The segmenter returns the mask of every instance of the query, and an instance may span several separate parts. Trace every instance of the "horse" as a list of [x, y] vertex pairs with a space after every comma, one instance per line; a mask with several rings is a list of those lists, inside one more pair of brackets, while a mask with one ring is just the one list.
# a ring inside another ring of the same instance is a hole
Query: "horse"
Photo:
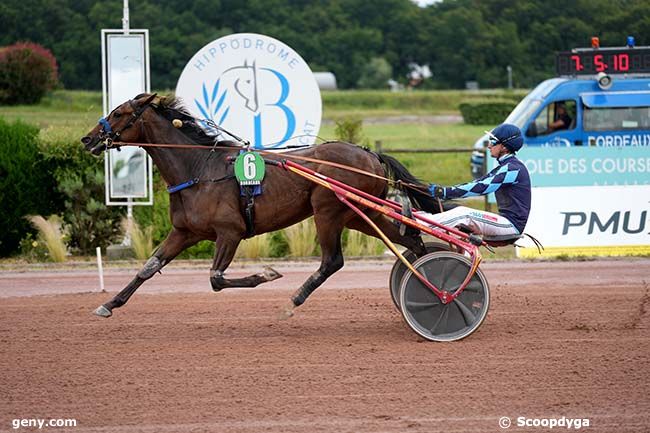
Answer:
[[[234, 178], [231, 158], [239, 154], [243, 146], [233, 141], [216, 141], [200, 127], [201, 120], [190, 115], [179, 99], [171, 96], [161, 98], [155, 94], [141, 94], [117, 107], [80, 140], [87, 150], [98, 157], [115, 142], [141, 144], [149, 155], [167, 184], [177, 188], [170, 189], [170, 216], [173, 229], [129, 284], [109, 301], [93, 311], [100, 317], [111, 317], [114, 309], [123, 306], [140, 286], [187, 248], [203, 240], [215, 241], [216, 250], [210, 274], [210, 283], [215, 292], [232, 287], [252, 287], [282, 277], [277, 271], [267, 267], [263, 272], [236, 279], [226, 279], [225, 272], [232, 261], [239, 243], [250, 235], [243, 212], [240, 186]], [[255, 235], [286, 228], [313, 215], [322, 255], [320, 266], [293, 295], [286, 310], [289, 317], [321, 283], [344, 266], [341, 243], [342, 230], [346, 227], [376, 237], [374, 229], [326, 188], [274, 165], [267, 165], [266, 175], [262, 183], [263, 193], [254, 199], [254, 222]], [[388, 191], [387, 175], [394, 180], [421, 186], [406, 191], [409, 200], [415, 207], [435, 213], [435, 200], [426, 192], [426, 186], [421, 183], [395, 158], [344, 142], [334, 141], [266, 157], [273, 162], [294, 156], [312, 158], [304, 165], [315, 171], [378, 197], [384, 198]], [[376, 211], [367, 211], [368, 215], [390, 240], [409, 249], [419, 256], [427, 253], [420, 237], [411, 233], [400, 234], [400, 228], [391, 219]], [[327, 162], [356, 167], [356, 172]], [[375, 177], [364, 174], [360, 170], [373, 173]]]

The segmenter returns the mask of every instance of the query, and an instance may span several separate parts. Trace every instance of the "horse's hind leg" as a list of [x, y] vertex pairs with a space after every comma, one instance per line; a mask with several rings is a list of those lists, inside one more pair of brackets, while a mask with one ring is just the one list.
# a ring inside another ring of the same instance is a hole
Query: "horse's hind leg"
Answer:
[[136, 276], [127, 286], [108, 302], [95, 309], [94, 314], [103, 317], [111, 317], [113, 309], [123, 306], [138, 288], [143, 283], [151, 277], [185, 249], [197, 243], [201, 238], [194, 234], [184, 231], [173, 229], [169, 234], [165, 240]]
[[231, 236], [220, 235], [216, 241], [216, 251], [210, 278], [211, 285], [215, 292], [220, 291], [225, 288], [236, 287], [255, 287], [259, 284], [281, 278], [281, 274], [270, 267], [266, 267], [262, 273], [254, 274], [246, 277], [234, 279], [225, 279], [224, 272], [230, 264], [234, 256], [241, 239], [235, 235]]
[[291, 304], [283, 314], [287, 317], [293, 315], [293, 309], [303, 304], [308, 297], [328, 278], [343, 267], [344, 263], [344, 258], [342, 252], [341, 237], [344, 224], [344, 220], [341, 215], [346, 209], [333, 209], [329, 212], [316, 212], [314, 215], [318, 238], [322, 250], [321, 264], [318, 270], [310, 276], [294, 294], [291, 299]]

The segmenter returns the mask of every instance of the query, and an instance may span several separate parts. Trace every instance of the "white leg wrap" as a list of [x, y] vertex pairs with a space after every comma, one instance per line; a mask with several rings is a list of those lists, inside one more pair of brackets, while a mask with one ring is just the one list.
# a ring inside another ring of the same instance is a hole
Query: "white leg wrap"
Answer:
[[137, 277], [144, 279], [149, 279], [164, 266], [164, 263], [159, 260], [158, 257], [152, 256], [146, 263], [142, 269], [138, 272]]

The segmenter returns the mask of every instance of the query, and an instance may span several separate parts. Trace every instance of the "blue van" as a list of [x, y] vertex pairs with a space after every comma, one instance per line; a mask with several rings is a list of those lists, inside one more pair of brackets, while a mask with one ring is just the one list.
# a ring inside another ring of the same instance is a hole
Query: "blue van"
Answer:
[[[548, 79], [540, 84], [522, 100], [504, 121], [520, 126], [526, 146], [650, 146], [650, 47], [625, 47], [608, 49], [581, 49], [558, 54], [558, 70], [565, 73], [574, 73], [575, 75]], [[476, 141], [471, 159], [472, 176], [476, 179], [484, 174], [486, 134]], [[605, 70], [614, 70], [616, 74], [606, 75]], [[591, 77], [576, 76], [586, 71]], [[621, 63], [625, 66], [623, 75], [620, 69]], [[578, 69], [566, 72], [566, 67]], [[560, 68], [561, 58], [566, 60]]]

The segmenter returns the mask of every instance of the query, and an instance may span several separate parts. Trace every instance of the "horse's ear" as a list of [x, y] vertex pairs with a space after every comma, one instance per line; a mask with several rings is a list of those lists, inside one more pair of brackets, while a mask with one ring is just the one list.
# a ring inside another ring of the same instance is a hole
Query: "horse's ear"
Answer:
[[153, 93], [153, 94], [146, 98], [146, 99], [142, 104], [143, 107], [148, 105], [152, 103], [157, 96], [157, 93]]

